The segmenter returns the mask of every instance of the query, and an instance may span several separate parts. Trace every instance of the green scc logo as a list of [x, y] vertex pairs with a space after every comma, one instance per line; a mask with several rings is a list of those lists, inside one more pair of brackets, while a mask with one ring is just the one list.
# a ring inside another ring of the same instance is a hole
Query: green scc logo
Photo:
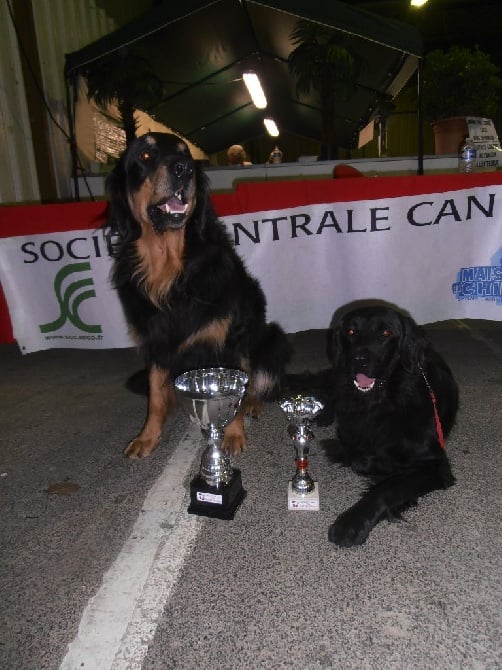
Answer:
[[70, 283], [63, 290], [63, 284], [66, 279], [74, 273], [82, 273], [92, 270], [89, 262], [68, 265], [60, 269], [54, 280], [54, 291], [60, 307], [60, 316], [52, 322], [40, 325], [40, 330], [43, 334], [58, 330], [69, 320], [76, 328], [87, 333], [101, 333], [102, 329], [100, 325], [90, 325], [85, 323], [80, 317], [78, 311], [82, 303], [89, 298], [97, 297], [93, 287], [94, 283], [91, 277], [75, 280]]

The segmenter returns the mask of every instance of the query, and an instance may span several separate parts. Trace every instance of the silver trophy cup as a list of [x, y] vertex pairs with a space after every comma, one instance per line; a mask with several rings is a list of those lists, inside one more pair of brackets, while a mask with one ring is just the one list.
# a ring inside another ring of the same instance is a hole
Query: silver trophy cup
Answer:
[[317, 483], [313, 480], [308, 471], [308, 455], [315, 439], [314, 433], [310, 427], [310, 422], [317, 416], [324, 406], [321, 402], [312, 397], [299, 396], [282, 400], [278, 403], [289, 420], [288, 433], [294, 445], [296, 453], [296, 472], [289, 485], [288, 492], [288, 508], [292, 510], [319, 510], [319, 493]]
[[202, 455], [199, 473], [190, 483], [191, 501], [188, 509], [190, 513], [227, 519], [233, 518], [235, 511], [246, 495], [242, 485], [240, 471], [232, 467], [228, 456], [222, 446], [225, 426], [232, 421], [240, 406], [248, 381], [248, 376], [240, 370], [228, 369], [219, 367], [199, 369], [186, 372], [175, 379], [174, 385], [181, 405], [192, 421], [199, 425], [204, 436], [207, 440], [207, 445]]

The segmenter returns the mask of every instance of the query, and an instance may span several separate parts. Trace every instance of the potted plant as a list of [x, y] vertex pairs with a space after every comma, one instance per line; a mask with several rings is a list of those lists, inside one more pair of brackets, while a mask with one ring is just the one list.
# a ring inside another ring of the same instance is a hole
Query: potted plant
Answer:
[[116, 103], [126, 138], [126, 145], [130, 144], [136, 137], [136, 126], [135, 109], [146, 110], [160, 101], [162, 94], [162, 82], [153, 72], [148, 63], [138, 55], [126, 50], [119, 50], [87, 65], [82, 73], [87, 82], [88, 98], [93, 100], [105, 113], [111, 103]]
[[462, 140], [468, 133], [466, 119], [467, 115], [493, 119], [501, 102], [502, 82], [498, 68], [492, 61], [489, 55], [477, 48], [469, 48], [454, 46], [447, 51], [435, 50], [425, 56], [423, 72], [423, 93], [422, 97], [424, 117], [432, 123], [435, 137], [436, 154], [456, 153]]

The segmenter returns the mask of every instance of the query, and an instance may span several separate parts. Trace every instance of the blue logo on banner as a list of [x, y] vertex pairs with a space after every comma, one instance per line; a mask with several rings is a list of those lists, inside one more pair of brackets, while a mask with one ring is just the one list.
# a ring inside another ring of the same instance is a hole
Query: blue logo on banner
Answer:
[[457, 280], [452, 286], [452, 291], [457, 300], [486, 300], [495, 302], [502, 306], [502, 246], [490, 260], [491, 265], [487, 266], [477, 266], [461, 268], [457, 276]]

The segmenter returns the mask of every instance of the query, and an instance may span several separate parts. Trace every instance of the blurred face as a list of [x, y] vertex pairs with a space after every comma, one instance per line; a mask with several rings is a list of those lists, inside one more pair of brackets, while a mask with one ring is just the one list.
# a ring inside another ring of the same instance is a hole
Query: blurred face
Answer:
[[239, 164], [245, 161], [246, 158], [244, 148], [238, 145], [235, 145], [230, 148], [227, 153], [228, 160], [229, 164]]

